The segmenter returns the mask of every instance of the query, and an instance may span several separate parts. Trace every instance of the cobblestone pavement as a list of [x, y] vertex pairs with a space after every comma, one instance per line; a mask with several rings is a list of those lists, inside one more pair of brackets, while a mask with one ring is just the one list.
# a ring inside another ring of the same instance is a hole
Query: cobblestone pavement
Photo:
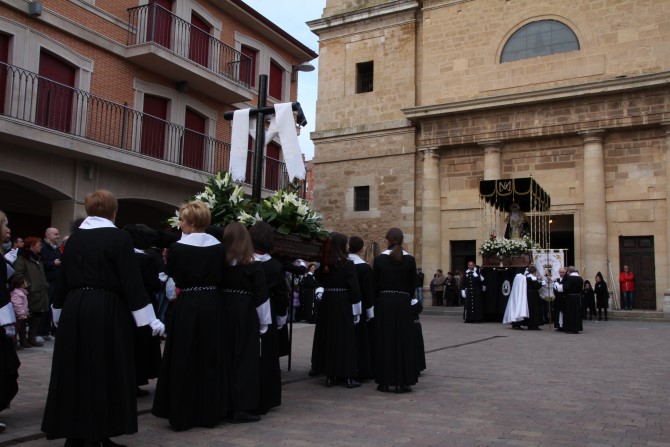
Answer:
[[[545, 327], [542, 331], [516, 331], [497, 323], [463, 324], [459, 318], [444, 316], [424, 316], [422, 320], [428, 367], [411, 394], [379, 393], [370, 381], [353, 390], [340, 386], [325, 388], [323, 377], [308, 377], [313, 325], [294, 325], [294, 352], [291, 371], [287, 371], [287, 358], [282, 358], [283, 380], [283, 405], [267, 414], [260, 423], [238, 425], [223, 423], [212, 429], [194, 429], [184, 432], [171, 431], [166, 421], [149, 415], [154, 384], [149, 385], [152, 395], [139, 399], [139, 433], [114, 439], [118, 442], [134, 446], [387, 446], [396, 445], [419, 446], [670, 446], [670, 324], [632, 321], [584, 322], [584, 332], [578, 335], [554, 332]], [[35, 447], [60, 446], [64, 441], [47, 441], [39, 430], [48, 381], [53, 341], [43, 347], [21, 351], [20, 390], [11, 407], [0, 414], [8, 429], [0, 435], [0, 446], [26, 445]]]

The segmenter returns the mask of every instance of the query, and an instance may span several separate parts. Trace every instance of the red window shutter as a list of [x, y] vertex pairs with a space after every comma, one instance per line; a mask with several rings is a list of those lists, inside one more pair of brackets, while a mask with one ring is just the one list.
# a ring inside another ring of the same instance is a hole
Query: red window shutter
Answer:
[[[7, 84], [7, 68], [4, 64], [0, 64], [0, 114], [4, 114], [5, 108], [5, 104]], [[0, 62], [8, 63], [8, 59], [10, 36], [0, 34]]]
[[265, 188], [272, 190], [279, 190], [280, 163], [279, 159], [280, 157], [281, 149], [275, 142], [269, 142], [266, 149], [265, 168]]
[[195, 112], [187, 108], [185, 118], [184, 152], [182, 162], [184, 166], [202, 170], [204, 163], [205, 136], [206, 118]]
[[196, 63], [206, 67], [208, 66], [210, 31], [209, 25], [204, 21], [194, 14], [192, 14], [191, 21], [189, 58]]
[[156, 158], [163, 159], [165, 150], [166, 126], [168, 100], [160, 97], [149, 95], [145, 95], [142, 122], [141, 149], [141, 153]]
[[171, 42], [172, 0], [150, 0], [148, 5], [149, 9], [146, 28], [147, 32], [146, 41], [153, 42], [166, 48], [171, 48]]
[[269, 95], [274, 98], [280, 100], [282, 99], [283, 79], [283, 69], [272, 60], [270, 65], [269, 88]]
[[250, 85], [255, 85], [256, 73], [256, 66], [257, 50], [246, 46], [242, 46], [241, 51], [243, 55], [247, 56], [251, 59], [250, 64], [242, 64], [240, 67], [240, 80]]
[[36, 124], [64, 132], [69, 132], [71, 124], [74, 92], [75, 69], [64, 61], [42, 50], [40, 55], [37, 103]]

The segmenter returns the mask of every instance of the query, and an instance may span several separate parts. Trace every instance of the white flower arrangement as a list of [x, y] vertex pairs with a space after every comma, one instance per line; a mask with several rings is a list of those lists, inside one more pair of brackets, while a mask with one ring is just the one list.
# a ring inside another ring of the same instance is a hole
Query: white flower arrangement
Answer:
[[537, 248], [537, 244], [529, 237], [525, 236], [521, 239], [514, 239], [498, 238], [493, 234], [489, 239], [483, 243], [479, 250], [480, 254], [485, 257], [492, 256], [508, 257], [511, 256], [525, 254], [529, 253], [533, 248]]
[[[237, 220], [249, 228], [258, 221], [266, 221], [280, 233], [285, 234], [296, 234], [305, 239], [324, 239], [329, 233], [323, 228], [323, 219], [319, 212], [312, 209], [306, 201], [298, 196], [295, 192], [300, 187], [299, 183], [292, 184], [289, 191], [279, 190], [257, 204], [246, 198], [242, 187], [234, 183], [230, 174], [221, 172], [207, 180], [203, 191], [193, 196], [192, 200], [199, 200], [206, 204], [212, 212], [212, 225], [224, 225]], [[174, 217], [167, 219], [171, 226], [178, 228], [179, 224], [179, 214], [177, 210]]]

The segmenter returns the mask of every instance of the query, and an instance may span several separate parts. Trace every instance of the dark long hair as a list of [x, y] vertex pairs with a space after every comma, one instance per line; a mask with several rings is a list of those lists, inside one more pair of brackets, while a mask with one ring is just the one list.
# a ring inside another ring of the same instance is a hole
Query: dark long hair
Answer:
[[324, 250], [324, 266], [323, 270], [327, 273], [331, 267], [341, 267], [348, 260], [347, 251], [347, 247], [348, 239], [346, 235], [336, 232], [332, 232], [330, 235], [326, 250]]
[[398, 228], [392, 227], [394, 228], [389, 229], [385, 237], [388, 243], [388, 247], [391, 251], [390, 255], [390, 259], [392, 263], [398, 265], [401, 263], [403, 254], [403, 249], [402, 245], [404, 237], [402, 231]]

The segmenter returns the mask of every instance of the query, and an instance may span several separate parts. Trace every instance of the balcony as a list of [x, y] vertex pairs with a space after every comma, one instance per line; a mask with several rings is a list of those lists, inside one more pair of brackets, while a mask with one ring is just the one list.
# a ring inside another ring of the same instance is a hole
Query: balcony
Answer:
[[207, 32], [176, 16], [156, 3], [128, 9], [129, 23], [127, 44], [128, 48], [127, 58], [139, 66], [160, 74], [176, 82], [186, 81], [189, 88], [206, 93], [216, 100], [228, 103], [244, 102], [252, 100], [252, 62], [250, 58], [224, 43], [214, 38]]
[[[127, 104], [119, 104], [91, 94], [53, 81], [18, 67], [0, 62], [0, 84], [6, 87], [0, 90], [0, 115], [2, 119], [28, 123], [34, 128], [42, 129], [94, 143], [108, 151], [104, 158], [117, 159], [113, 151], [119, 151], [137, 158], [136, 165], [140, 166], [142, 159], [149, 159], [165, 165], [163, 172], [169, 172], [166, 166], [178, 167], [211, 174], [229, 171], [230, 155], [230, 144], [184, 127], [131, 109]], [[284, 162], [264, 156], [263, 188], [273, 190], [287, 187], [289, 181]], [[34, 145], [44, 144], [38, 133], [26, 131]], [[251, 184], [251, 169], [247, 169], [247, 177], [244, 183]], [[249, 151], [248, 166], [253, 166], [253, 152]], [[8, 140], [8, 133], [0, 131], [0, 140]], [[79, 155], [90, 159], [92, 154]], [[73, 150], [69, 146], [58, 150]]]

